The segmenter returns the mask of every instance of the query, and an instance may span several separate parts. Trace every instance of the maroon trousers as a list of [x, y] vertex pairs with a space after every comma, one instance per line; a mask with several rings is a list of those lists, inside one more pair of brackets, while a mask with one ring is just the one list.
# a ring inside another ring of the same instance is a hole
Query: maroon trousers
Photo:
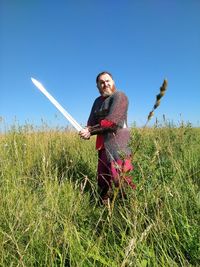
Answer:
[[127, 184], [133, 189], [135, 189], [135, 185], [133, 184], [132, 179], [130, 175], [130, 171], [134, 170], [133, 169], [130, 158], [123, 160], [112, 161], [111, 164], [107, 159], [106, 153], [105, 149], [102, 149], [98, 151], [98, 170], [97, 168], [98, 174], [98, 184], [100, 191], [100, 195], [102, 198], [107, 195], [108, 192], [111, 187], [112, 189], [112, 184], [113, 182], [115, 187], [119, 187], [120, 185], [123, 181]]

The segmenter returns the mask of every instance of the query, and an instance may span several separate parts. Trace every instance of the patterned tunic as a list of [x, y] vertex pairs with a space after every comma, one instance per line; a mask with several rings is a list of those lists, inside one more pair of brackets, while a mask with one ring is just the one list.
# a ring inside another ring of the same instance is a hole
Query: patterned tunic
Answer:
[[105, 128], [102, 134], [104, 142], [104, 147], [106, 151], [107, 158], [109, 162], [116, 161], [120, 159], [124, 159], [130, 156], [131, 152], [128, 146], [128, 144], [130, 137], [130, 132], [127, 126], [127, 119], [128, 101], [127, 97], [123, 92], [119, 91], [115, 91], [110, 97], [104, 98], [101, 96], [94, 101], [88, 121], [87, 126], [94, 126], [101, 123], [102, 119], [113, 123], [114, 127], [113, 126]]

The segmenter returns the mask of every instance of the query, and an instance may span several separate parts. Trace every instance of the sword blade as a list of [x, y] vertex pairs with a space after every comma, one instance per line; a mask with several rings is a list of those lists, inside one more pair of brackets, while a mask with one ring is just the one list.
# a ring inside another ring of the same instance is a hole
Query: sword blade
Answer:
[[31, 78], [32, 81], [35, 86], [47, 97], [50, 101], [63, 115], [72, 125], [77, 131], [81, 131], [83, 129], [79, 123], [62, 107], [57, 101], [44, 87], [40, 82], [33, 78]]

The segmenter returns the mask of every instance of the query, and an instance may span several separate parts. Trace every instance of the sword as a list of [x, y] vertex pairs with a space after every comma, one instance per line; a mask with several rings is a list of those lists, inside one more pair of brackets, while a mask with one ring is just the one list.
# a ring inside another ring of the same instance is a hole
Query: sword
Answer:
[[62, 107], [53, 96], [49, 93], [48, 92], [40, 82], [33, 78], [31, 78], [32, 81], [35, 86], [47, 97], [50, 101], [63, 115], [71, 124], [77, 131], [81, 131], [83, 129], [79, 123]]

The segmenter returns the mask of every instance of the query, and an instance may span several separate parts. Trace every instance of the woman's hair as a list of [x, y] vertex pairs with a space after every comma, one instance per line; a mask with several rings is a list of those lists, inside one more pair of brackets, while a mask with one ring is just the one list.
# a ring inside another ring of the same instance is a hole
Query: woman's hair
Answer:
[[108, 74], [113, 80], [113, 78], [112, 74], [106, 71], [102, 71], [104, 72], [99, 73], [96, 78], [96, 83], [98, 83], [99, 78], [101, 75]]

